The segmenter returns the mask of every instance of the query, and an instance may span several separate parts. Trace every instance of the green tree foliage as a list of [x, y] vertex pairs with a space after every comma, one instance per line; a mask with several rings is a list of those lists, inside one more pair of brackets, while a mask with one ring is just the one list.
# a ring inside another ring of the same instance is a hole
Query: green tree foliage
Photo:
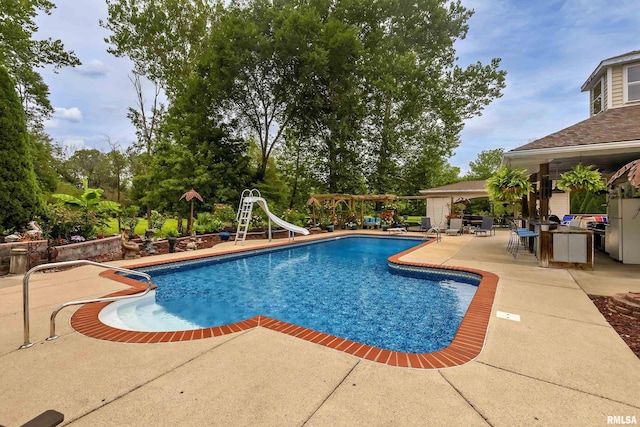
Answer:
[[213, 212], [214, 203], [236, 202], [241, 192], [250, 182], [246, 142], [231, 136], [229, 126], [224, 124], [209, 96], [210, 92], [202, 89], [203, 79], [198, 79], [180, 96], [176, 100], [163, 130], [163, 138], [152, 151], [146, 185], [149, 190], [140, 199], [142, 203], [151, 205], [158, 210], [186, 216], [189, 212], [189, 205], [180, 200], [180, 196], [193, 187], [206, 200], [202, 208]]
[[107, 21], [100, 21], [100, 25], [113, 33], [104, 40], [112, 46], [107, 50], [118, 57], [128, 57], [134, 64], [134, 73], [139, 76], [144, 76], [153, 82], [157, 82], [165, 91], [170, 100], [185, 90], [187, 78], [191, 76], [204, 50], [210, 32], [216, 21], [216, 12], [219, 2], [203, 0], [107, 0], [108, 16]]
[[42, 204], [32, 161], [33, 155], [28, 139], [25, 117], [22, 110], [19, 99], [16, 93], [14, 83], [5, 69], [0, 66], [0, 151], [2, 155], [0, 159], [0, 224], [4, 229], [25, 227], [26, 223], [42, 212]]
[[306, 86], [303, 82], [318, 61], [314, 55], [316, 31], [319, 25], [319, 18], [313, 9], [301, 2], [285, 1], [252, 0], [246, 5], [232, 3], [219, 16], [219, 23], [209, 39], [199, 75], [206, 79], [207, 89], [219, 103], [226, 116], [237, 121], [244, 131], [245, 139], [253, 138], [258, 144], [261, 155], [255, 181], [263, 181], [266, 172], [268, 160], [295, 115], [299, 113], [299, 105], [302, 99], [301, 92]]
[[43, 193], [49, 194], [55, 191], [59, 181], [59, 177], [57, 169], [57, 160], [54, 156], [55, 148], [51, 142], [51, 138], [42, 131], [33, 129], [28, 135], [33, 155], [33, 164], [34, 162], [36, 176], [39, 187]]
[[495, 98], [501, 96], [506, 72], [498, 70], [499, 60], [494, 58], [488, 66], [477, 63], [463, 68], [456, 65], [454, 42], [466, 36], [468, 20], [473, 13], [464, 8], [460, 2], [421, 0], [413, 2], [392, 2], [384, 0], [337, 2], [336, 14], [357, 28], [363, 46], [362, 67], [359, 72], [364, 84], [367, 114], [363, 119], [367, 131], [366, 138], [370, 164], [369, 185], [379, 193], [395, 192], [409, 162], [427, 156], [433, 161], [448, 158], [458, 143], [463, 120], [475, 116]]
[[[251, 0], [223, 3], [201, 0], [182, 2], [175, 0], [108, 0], [109, 20], [101, 25], [112, 31], [111, 52], [134, 60], [135, 72], [161, 84], [168, 93], [170, 104], [160, 146], [152, 148], [152, 158], [141, 161], [150, 168], [146, 177], [135, 172], [134, 191], [143, 199], [165, 204], [191, 187], [231, 201], [229, 188], [240, 192], [248, 174], [247, 144], [257, 144], [261, 155], [253, 177], [254, 183], [266, 180], [271, 157], [276, 153], [275, 170], [284, 171], [290, 186], [289, 204], [302, 202], [310, 190], [336, 192], [415, 192], [420, 189], [456, 181], [459, 170], [446, 164], [458, 142], [464, 120], [479, 114], [485, 106], [502, 93], [505, 75], [496, 58], [488, 65], [477, 63], [464, 67], [458, 66], [453, 43], [466, 36], [467, 22], [472, 13], [458, 1], [428, 0], [397, 2], [386, 0]], [[195, 183], [209, 179], [217, 180], [213, 185]], [[200, 159], [207, 159], [209, 166], [199, 165]]]
[[0, 0], [0, 65], [4, 66], [13, 78], [30, 126], [38, 128], [42, 126], [42, 122], [53, 110], [48, 97], [49, 93], [48, 87], [36, 69], [49, 65], [55, 68], [80, 65], [80, 62], [73, 51], [65, 51], [62, 41], [49, 38], [44, 40], [34, 40], [33, 35], [38, 29], [34, 20], [39, 12], [49, 15], [56, 6], [53, 2], [46, 0]]
[[465, 176], [465, 180], [485, 180], [492, 176], [501, 166], [504, 149], [499, 147], [498, 149], [488, 150], [484, 150], [479, 153], [477, 159], [469, 163], [470, 170]]
[[590, 191], [584, 191], [580, 192], [570, 192], [570, 214], [607, 214], [607, 194], [602, 194]]

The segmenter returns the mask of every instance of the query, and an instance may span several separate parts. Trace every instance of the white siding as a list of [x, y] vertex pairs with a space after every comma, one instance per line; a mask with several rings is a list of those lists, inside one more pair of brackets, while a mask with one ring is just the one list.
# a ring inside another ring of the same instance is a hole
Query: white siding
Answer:
[[569, 191], [564, 193], [553, 193], [552, 196], [549, 200], [549, 206], [550, 214], [558, 216], [561, 220], [564, 215], [569, 215], [570, 206], [569, 201]]
[[431, 224], [442, 228], [446, 228], [447, 221], [446, 217], [449, 213], [449, 205], [451, 201], [451, 197], [444, 197], [440, 198], [430, 198], [426, 199], [426, 216], [431, 218]]

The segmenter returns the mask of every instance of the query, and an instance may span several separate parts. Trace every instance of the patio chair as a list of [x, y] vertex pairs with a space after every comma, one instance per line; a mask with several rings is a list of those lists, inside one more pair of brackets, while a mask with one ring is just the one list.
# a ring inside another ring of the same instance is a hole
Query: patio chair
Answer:
[[478, 235], [483, 234], [485, 237], [487, 234], [487, 232], [492, 233], [495, 235], [495, 230], [493, 224], [494, 220], [493, 217], [487, 216], [483, 216], [481, 225], [475, 229], [475, 234]]
[[463, 230], [463, 219], [461, 218], [451, 218], [450, 221], [449, 227], [445, 231], [446, 235], [461, 235]]
[[[526, 228], [519, 227], [514, 223], [516, 222], [509, 220], [510, 234], [510, 238], [507, 246], [507, 250], [513, 255], [514, 259], [516, 259], [519, 252], [520, 246], [525, 247], [529, 246], [529, 242], [532, 237], [534, 249], [536, 246], [536, 241], [539, 236], [539, 234], [529, 230]], [[537, 254], [535, 248], [533, 254], [537, 259]]]

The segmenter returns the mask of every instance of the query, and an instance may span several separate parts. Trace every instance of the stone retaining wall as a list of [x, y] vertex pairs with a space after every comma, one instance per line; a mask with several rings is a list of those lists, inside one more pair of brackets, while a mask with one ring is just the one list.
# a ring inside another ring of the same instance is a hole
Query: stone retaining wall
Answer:
[[121, 240], [120, 236], [114, 236], [108, 238], [92, 240], [83, 242], [59, 246], [54, 246], [58, 253], [54, 262], [58, 262], [85, 259], [90, 259], [98, 257], [108, 256], [110, 254], [116, 254], [116, 257], [119, 257], [121, 253]]
[[[120, 235], [112, 237], [65, 245], [49, 247], [47, 240], [9, 243], [0, 244], [0, 275], [8, 274], [10, 268], [11, 250], [16, 248], [27, 249], [29, 253], [29, 268], [41, 263], [52, 262], [59, 262], [86, 259], [98, 262], [108, 262], [122, 258], [121, 241]], [[209, 248], [221, 242], [219, 233], [196, 236], [197, 249]], [[168, 241], [166, 239], [153, 242], [157, 254], [168, 253]], [[249, 232], [246, 236], [246, 240], [266, 239], [266, 232]], [[178, 252], [186, 249], [186, 245], [190, 242], [190, 237], [180, 237], [176, 246]], [[286, 230], [274, 230], [272, 235], [273, 239], [285, 239], [289, 236]], [[148, 256], [140, 239], [133, 240], [140, 245], [140, 256]], [[230, 241], [235, 240], [235, 233], [230, 233]], [[311, 234], [317, 234], [313, 230]]]

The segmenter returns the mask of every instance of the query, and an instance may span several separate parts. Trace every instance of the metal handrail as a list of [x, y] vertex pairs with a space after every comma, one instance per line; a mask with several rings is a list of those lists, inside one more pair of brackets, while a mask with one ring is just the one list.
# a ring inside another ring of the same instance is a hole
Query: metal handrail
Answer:
[[24, 343], [19, 349], [29, 348], [34, 344], [30, 342], [29, 296], [29, 281], [31, 274], [37, 271], [59, 267], [63, 267], [81, 265], [90, 265], [118, 271], [133, 275], [137, 275], [147, 279], [148, 283], [147, 287], [143, 292], [138, 294], [115, 297], [100, 298], [88, 300], [70, 302], [63, 304], [52, 313], [50, 321], [50, 337], [46, 340], [52, 340], [58, 338], [55, 334], [55, 318], [58, 312], [67, 306], [97, 302], [108, 302], [123, 299], [142, 297], [150, 291], [153, 285], [151, 276], [149, 274], [137, 271], [87, 260], [76, 260], [72, 261], [68, 261], [39, 265], [31, 269], [24, 275], [23, 282], [23, 307], [24, 329]]

